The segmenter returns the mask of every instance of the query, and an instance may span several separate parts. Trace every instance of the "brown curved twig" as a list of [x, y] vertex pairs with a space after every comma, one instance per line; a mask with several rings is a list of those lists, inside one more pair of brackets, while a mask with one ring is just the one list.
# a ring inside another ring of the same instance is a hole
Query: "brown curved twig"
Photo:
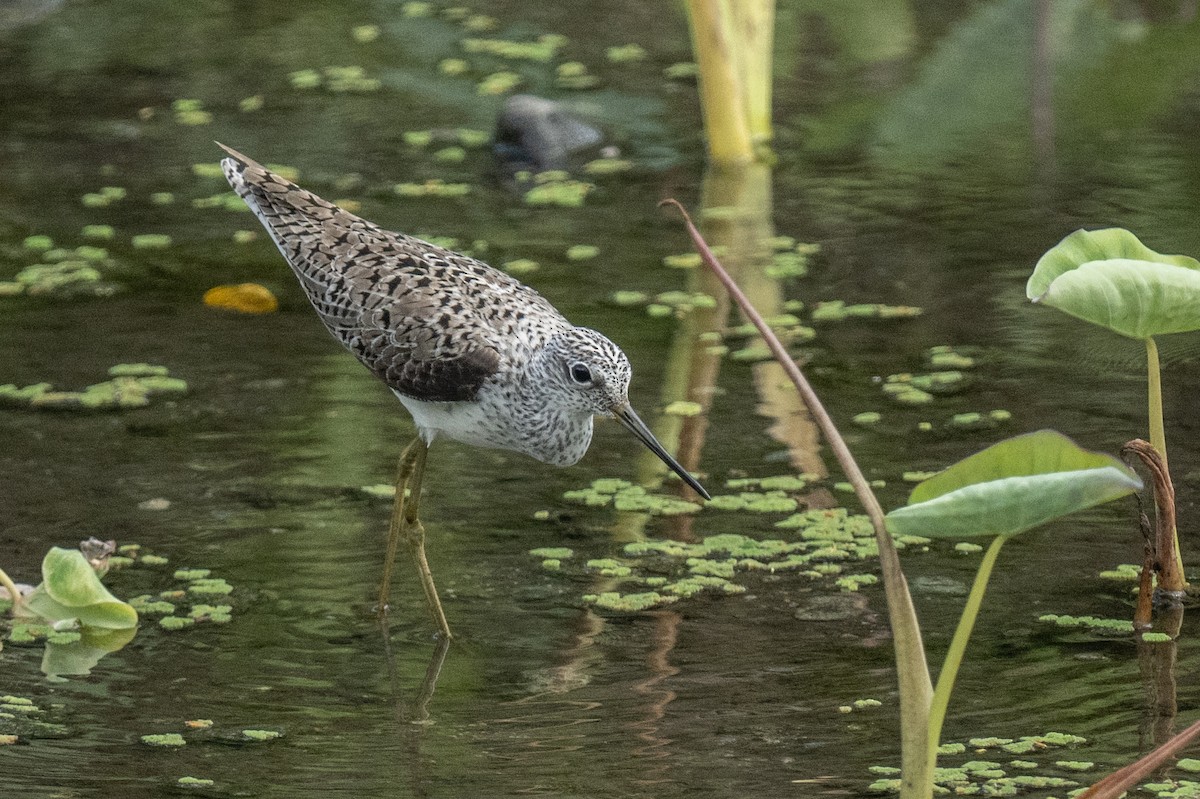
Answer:
[[1175, 544], [1176, 510], [1174, 489], [1167, 466], [1158, 450], [1145, 440], [1133, 439], [1125, 444], [1121, 451], [1122, 457], [1127, 460], [1135, 456], [1151, 474], [1156, 511], [1153, 551], [1153, 566], [1157, 576], [1158, 591], [1155, 599], [1166, 604], [1178, 604], [1186, 588], [1186, 580], [1179, 567], [1179, 559], [1176, 555]]

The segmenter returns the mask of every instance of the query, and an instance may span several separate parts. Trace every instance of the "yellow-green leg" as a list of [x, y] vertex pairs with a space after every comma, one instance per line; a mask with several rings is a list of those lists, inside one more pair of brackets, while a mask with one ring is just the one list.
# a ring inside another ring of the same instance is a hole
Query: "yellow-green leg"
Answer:
[[403, 451], [399, 460], [396, 483], [396, 494], [389, 526], [389, 533], [378, 607], [381, 614], [386, 613], [389, 603], [391, 577], [401, 536], [407, 543], [421, 582], [431, 614], [441, 633], [448, 638], [452, 637], [441, 605], [424, 550], [425, 533], [418, 516], [422, 481], [429, 447], [418, 436]]

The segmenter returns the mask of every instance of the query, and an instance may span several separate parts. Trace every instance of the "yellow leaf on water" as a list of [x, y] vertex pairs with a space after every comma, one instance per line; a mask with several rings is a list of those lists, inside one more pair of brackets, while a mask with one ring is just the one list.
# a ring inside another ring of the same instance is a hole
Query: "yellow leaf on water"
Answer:
[[278, 310], [278, 301], [271, 291], [262, 285], [251, 283], [244, 283], [235, 285], [224, 285], [211, 288], [204, 294], [203, 301], [208, 306], [252, 314], [270, 313]]

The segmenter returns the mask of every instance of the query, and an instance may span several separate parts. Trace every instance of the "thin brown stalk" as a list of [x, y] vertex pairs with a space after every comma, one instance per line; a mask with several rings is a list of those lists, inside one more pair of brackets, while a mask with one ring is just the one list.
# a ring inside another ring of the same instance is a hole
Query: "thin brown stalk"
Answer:
[[1159, 450], [1149, 442], [1141, 439], [1135, 439], [1126, 443], [1121, 453], [1126, 458], [1136, 456], [1151, 474], [1156, 511], [1155, 516], [1154, 561], [1160, 598], [1178, 602], [1187, 586], [1176, 550], [1176, 516], [1175, 493], [1165, 459]]
[[713, 254], [683, 206], [673, 198], [659, 204], [672, 206], [681, 213], [693, 243], [704, 262], [717, 276], [746, 316], [756, 328], [796, 388], [821, 430], [873, 525], [879, 550], [882, 576], [896, 654], [901, 706], [902, 774], [901, 799], [927, 795], [931, 781], [931, 757], [927, 728], [933, 690], [925, 657], [919, 625], [894, 543], [886, 527], [882, 508], [832, 419], [797, 365], [778, 338]]
[[1118, 799], [1127, 791], [1150, 775], [1191, 742], [1200, 734], [1200, 721], [1194, 723], [1161, 746], [1152, 751], [1137, 761], [1111, 774], [1074, 797], [1076, 799]]

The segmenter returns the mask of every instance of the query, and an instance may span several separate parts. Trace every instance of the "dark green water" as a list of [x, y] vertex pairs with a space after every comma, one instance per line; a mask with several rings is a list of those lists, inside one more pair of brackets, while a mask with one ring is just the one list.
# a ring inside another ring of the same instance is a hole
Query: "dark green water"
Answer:
[[[182, 775], [213, 779], [218, 796], [617, 797], [858, 795], [873, 778], [866, 767], [898, 762], [894, 676], [881, 591], [868, 586], [850, 620], [803, 623], [794, 610], [838, 588], [794, 575], [742, 575], [747, 594], [689, 599], [664, 610], [626, 616], [596, 615], [578, 600], [604, 579], [544, 572], [527, 549], [566, 544], [587, 558], [615, 555], [631, 535], [773, 534], [778, 516], [705, 512], [686, 525], [570, 505], [560, 495], [602, 476], [641, 477], [636, 443], [615, 424], [600, 424], [591, 454], [568, 471], [444, 442], [433, 449], [423, 508], [431, 560], [455, 634], [432, 698], [421, 695], [435, 646], [420, 594], [404, 563], [386, 636], [370, 613], [389, 507], [351, 489], [387, 481], [412, 425], [398, 402], [323, 331], [270, 243], [233, 244], [234, 230], [258, 228], [251, 216], [191, 204], [224, 191], [224, 181], [194, 176], [192, 164], [216, 162], [215, 138], [266, 162], [293, 165], [319, 194], [361, 202], [363, 216], [407, 232], [489, 241], [489, 262], [534, 258], [542, 268], [526, 278], [575, 321], [607, 332], [631, 355], [634, 405], [659, 426], [663, 397], [695, 348], [685, 323], [610, 304], [613, 289], [682, 289], [689, 277], [659, 263], [688, 246], [680, 227], [654, 208], [664, 195], [698, 205], [704, 169], [694, 85], [664, 79], [664, 66], [691, 58], [686, 27], [673, 3], [481, 4], [499, 28], [476, 35], [441, 17], [406, 18], [402, 4], [164, 4], [116, 0], [0, 8], [0, 281], [32, 262], [20, 245], [32, 233], [74, 248], [85, 224], [112, 224], [125, 293], [93, 300], [0, 299], [0, 382], [83, 388], [117, 362], [159, 362], [190, 383], [189, 395], [126, 414], [72, 415], [0, 409], [0, 567], [33, 582], [42, 553], [91, 535], [139, 543], [180, 566], [206, 566], [233, 584], [234, 622], [167, 634], [151, 621], [89, 676], [49, 682], [40, 672], [41, 647], [7, 646], [0, 656], [0, 693], [31, 697], [66, 726], [67, 734], [0, 748], [0, 794], [25, 797], [167, 796]], [[1127, 226], [1158, 251], [1200, 254], [1199, 27], [1178, 20], [1172, 4], [1055, 3], [1054, 152], [1036, 148], [1029, 124], [1031, 3], [781, 2], [773, 228], [822, 247], [805, 278], [782, 284], [777, 298], [916, 305], [926, 312], [916, 319], [825, 325], [805, 351], [814, 381], [889, 508], [905, 501], [904, 470], [940, 468], [1003, 436], [1050, 426], [1106, 452], [1145, 432], [1142, 352], [1024, 299], [1024, 283], [1038, 255], [1076, 227]], [[1135, 643], [1066, 636], [1036, 621], [1043, 612], [1128, 617], [1127, 595], [1096, 573], [1139, 556], [1132, 504], [1113, 504], [1020, 538], [1006, 547], [955, 695], [945, 739], [1068, 731], [1090, 742], [1038, 760], [1095, 760], [1100, 774], [1147, 749], [1149, 722]], [[448, 164], [403, 144], [404, 130], [489, 126], [500, 99], [476, 94], [474, 80], [506, 65], [474, 56], [473, 79], [437, 72], [465, 34], [529, 40], [550, 31], [570, 38], [551, 65], [517, 62], [526, 89], [568, 99], [603, 123], [636, 168], [604, 178], [581, 209], [531, 209], [499, 186], [485, 151]], [[781, 475], [815, 459], [837, 473], [827, 450], [805, 446], [808, 427], [771, 388], [768, 368], [720, 360], [697, 468], [716, 489], [729, 477]], [[1167, 420], [1185, 556], [1194, 559], [1199, 377], [1195, 340], [1164, 341]], [[945, 648], [977, 559], [942, 544], [904, 556], [934, 664]], [[922, 368], [921, 352], [940, 343], [979, 348], [973, 386], [920, 409], [891, 405], [872, 378]], [[143, 747], [140, 734], [176, 731], [190, 718], [214, 719], [214, 730], [281, 729], [282, 740], [241, 746], [197, 742], [175, 752]], [[281, 295], [281, 313], [252, 318], [202, 306], [207, 287], [251, 279]], [[367, 94], [293, 89], [289, 72], [358, 64], [383, 87]], [[1002, 407], [1014, 417], [995, 432], [922, 435], [916, 422]], [[1180, 726], [1194, 720], [1198, 630], [1192, 614], [1178, 644]], [[477, 185], [469, 199], [403, 200], [390, 185], [435, 177]], [[554, 89], [554, 63], [584, 61], [602, 86], [586, 93]], [[170, 107], [179, 98], [201, 99], [210, 124], [178, 125]], [[107, 579], [119, 596], [160, 588], [141, 570]], [[105, 208], [84, 208], [79, 198], [104, 186], [125, 186], [128, 197]], [[603, 49], [636, 41], [648, 50], [646, 61], [612, 65]], [[130, 235], [169, 233], [171, 248], [134, 250]], [[571, 263], [561, 253], [574, 243], [600, 245], [598, 259]], [[867, 409], [886, 417], [870, 431], [848, 423]], [[842, 715], [837, 708], [866, 697], [883, 707]], [[353, 27], [379, 25], [376, 41], [356, 42]], [[259, 94], [262, 110], [241, 112], [238, 101]], [[138, 510], [153, 497], [171, 501], [167, 511]], [[151, 192], [174, 192], [174, 204], [154, 206]]]

